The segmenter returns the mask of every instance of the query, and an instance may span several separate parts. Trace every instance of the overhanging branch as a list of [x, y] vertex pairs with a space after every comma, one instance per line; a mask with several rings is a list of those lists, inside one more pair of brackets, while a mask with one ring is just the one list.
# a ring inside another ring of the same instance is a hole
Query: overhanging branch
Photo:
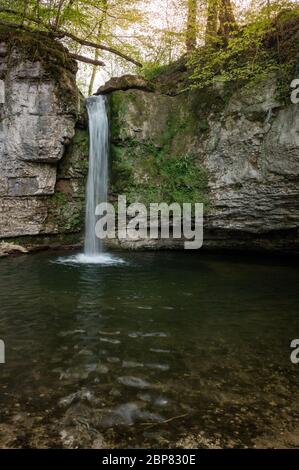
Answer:
[[[75, 60], [94, 65], [99, 66], [105, 66], [105, 63], [102, 61], [92, 59], [87, 57], [72, 53], [69, 52], [69, 55]], [[32, 29], [27, 27], [26, 26], [13, 23], [10, 23], [0, 20], [0, 26], [8, 26], [11, 28], [16, 29], [20, 29], [27, 32], [32, 32]], [[44, 32], [43, 32], [43, 34], [48, 34]]]
[[[90, 41], [80, 38], [73, 34], [66, 31], [55, 28], [51, 25], [48, 25], [33, 17], [29, 16], [25, 16], [25, 19], [34, 23], [41, 27], [46, 29], [54, 38], [61, 39], [66, 37], [84, 46], [106, 51], [124, 59], [125, 60], [132, 63], [138, 67], [142, 67], [141, 63], [124, 53], [112, 47]], [[29, 28], [21, 24], [19, 25], [6, 21], [0, 21], [0, 24], [11, 27], [21, 29], [28, 31], [33, 31]], [[3, 12], [18, 16], [21, 14], [14, 10], [0, 7], [0, 12]]]
[[66, 32], [64, 31], [58, 30], [54, 32], [55, 36], [57, 33], [57, 37], [61, 38], [63, 37], [67, 37], [78, 43], [85, 46], [106, 51], [118, 56], [126, 60], [127, 61], [132, 63], [139, 67], [142, 67], [142, 64], [138, 61], [123, 53], [111, 47], [100, 44], [95, 43], [90, 41], [79, 38], [71, 33]]

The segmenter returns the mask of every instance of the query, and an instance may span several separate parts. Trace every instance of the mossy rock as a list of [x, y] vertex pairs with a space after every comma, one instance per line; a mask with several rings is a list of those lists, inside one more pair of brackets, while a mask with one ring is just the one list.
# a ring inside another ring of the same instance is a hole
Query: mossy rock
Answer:
[[117, 146], [112, 146], [111, 151], [112, 168], [111, 169], [111, 182], [110, 191], [114, 197], [119, 194], [125, 194], [129, 203], [136, 202], [141, 202], [148, 206], [151, 203], [157, 203], [164, 202], [169, 203], [176, 202], [181, 204], [185, 202], [194, 203], [204, 203], [207, 207], [209, 199], [208, 194], [208, 173], [204, 166], [197, 162], [194, 156], [190, 155], [182, 155], [173, 157], [163, 151], [156, 148], [150, 143], [141, 145], [136, 142], [131, 142], [131, 146], [122, 148]]
[[48, 215], [46, 225], [53, 225], [59, 233], [71, 233], [78, 232], [82, 231], [84, 224], [84, 202], [80, 199], [77, 200], [71, 197], [68, 197], [65, 193], [61, 192], [56, 192], [53, 196], [49, 198], [48, 207]]
[[0, 42], [5, 42], [8, 48], [8, 52], [10, 56], [10, 66], [13, 65], [14, 60], [20, 60], [12, 54], [13, 49], [17, 51], [18, 55], [21, 54], [24, 59], [33, 62], [40, 62], [43, 68], [45, 78], [53, 80], [57, 84], [56, 93], [59, 100], [68, 112], [77, 114], [78, 102], [78, 91], [75, 79], [78, 66], [76, 61], [70, 55], [67, 49], [60, 43], [48, 34], [44, 32], [39, 32], [35, 31], [29, 32], [19, 30], [6, 27], [0, 26]]

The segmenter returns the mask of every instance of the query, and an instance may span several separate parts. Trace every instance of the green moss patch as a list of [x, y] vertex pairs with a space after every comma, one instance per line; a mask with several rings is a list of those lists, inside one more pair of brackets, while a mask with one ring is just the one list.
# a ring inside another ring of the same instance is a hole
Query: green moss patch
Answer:
[[195, 203], [198, 202], [208, 203], [208, 175], [206, 169], [196, 161], [195, 157], [191, 155], [181, 155], [174, 158], [170, 156], [162, 149], [158, 149], [150, 143], [141, 144], [133, 140], [124, 147], [112, 145], [112, 164], [111, 191], [114, 196], [121, 194], [125, 194], [129, 203], [136, 202], [140, 202], [145, 204], [165, 202], [168, 203], [176, 202], [181, 204], [185, 202]]

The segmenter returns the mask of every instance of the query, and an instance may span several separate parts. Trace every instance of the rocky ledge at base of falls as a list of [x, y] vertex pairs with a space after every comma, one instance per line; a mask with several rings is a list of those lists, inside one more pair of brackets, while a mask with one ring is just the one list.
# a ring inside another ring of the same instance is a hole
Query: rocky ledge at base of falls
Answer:
[[[265, 250], [298, 253], [299, 199], [299, 106], [288, 100], [280, 100], [277, 81], [273, 75], [265, 81], [245, 86], [217, 83], [203, 90], [178, 91], [187, 73], [183, 62], [179, 62], [151, 81], [130, 75], [115, 79], [99, 89], [99, 93], [107, 94], [110, 105], [111, 150], [109, 198], [114, 202], [119, 194], [126, 194], [128, 202], [204, 202], [204, 248], [252, 250]], [[76, 84], [76, 64], [61, 44], [42, 35], [0, 30], [0, 239], [27, 246], [81, 243], [83, 239], [85, 186], [88, 164], [88, 136], [85, 108]], [[182, 247], [182, 240], [141, 240], [135, 242], [127, 240], [109, 242], [116, 247], [138, 249], [170, 249]]]

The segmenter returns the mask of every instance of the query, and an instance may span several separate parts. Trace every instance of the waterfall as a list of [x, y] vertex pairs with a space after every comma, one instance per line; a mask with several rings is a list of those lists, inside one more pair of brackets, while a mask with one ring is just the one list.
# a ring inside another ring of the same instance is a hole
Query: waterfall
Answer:
[[95, 211], [96, 207], [99, 203], [107, 201], [108, 167], [108, 137], [109, 135], [108, 120], [106, 105], [106, 98], [102, 96], [91, 96], [86, 100], [89, 120], [89, 134], [90, 138], [89, 153], [89, 167], [86, 194], [85, 234], [84, 253], [87, 257], [98, 256], [102, 251], [102, 242], [96, 237], [95, 230], [96, 220]]
[[102, 96], [92, 96], [86, 99], [89, 121], [89, 165], [86, 194], [85, 233], [84, 252], [73, 256], [59, 258], [57, 261], [66, 264], [110, 265], [125, 264], [124, 260], [109, 253], [103, 253], [103, 249], [102, 242], [96, 236], [95, 230], [97, 219], [95, 213], [96, 207], [99, 203], [107, 201], [108, 173], [109, 132], [106, 98]]

